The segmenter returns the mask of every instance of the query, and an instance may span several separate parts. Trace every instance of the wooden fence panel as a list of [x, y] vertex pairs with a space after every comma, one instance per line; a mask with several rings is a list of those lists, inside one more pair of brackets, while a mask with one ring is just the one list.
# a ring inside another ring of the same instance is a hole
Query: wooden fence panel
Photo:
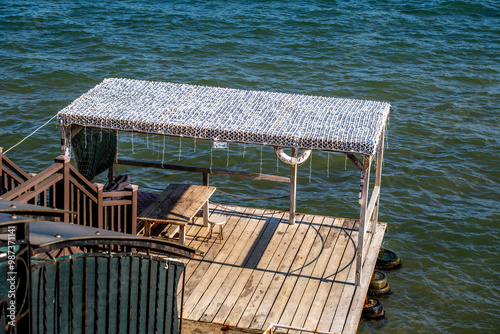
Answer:
[[123, 191], [106, 193], [102, 184], [92, 183], [85, 179], [70, 163], [69, 157], [61, 156], [56, 157], [53, 164], [38, 174], [34, 174], [32, 178], [4, 156], [0, 147], [0, 196], [4, 199], [34, 204], [41, 206], [52, 207], [68, 211], [75, 212], [75, 216], [69, 213], [64, 215], [65, 222], [123, 232], [137, 235], [137, 186], [131, 185]]

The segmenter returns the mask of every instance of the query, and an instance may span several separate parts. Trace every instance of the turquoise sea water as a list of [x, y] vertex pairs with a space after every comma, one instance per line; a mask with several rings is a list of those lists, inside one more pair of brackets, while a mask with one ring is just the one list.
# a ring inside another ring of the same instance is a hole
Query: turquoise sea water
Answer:
[[[76, 98], [107, 77], [119, 77], [281, 92], [388, 101], [393, 105], [387, 140], [381, 200], [380, 220], [389, 223], [384, 245], [403, 257], [404, 267], [388, 274], [393, 294], [382, 299], [388, 317], [381, 321], [361, 321], [358, 333], [491, 333], [500, 331], [500, 313], [498, 303], [500, 296], [500, 189], [500, 112], [500, 3], [496, 1], [381, 1], [122, 1], [26, 1], [0, 1], [0, 145], [6, 150], [28, 135]], [[287, 175], [285, 166], [277, 166], [273, 149], [230, 144], [230, 150], [210, 150], [210, 144], [170, 138], [163, 145], [163, 138], [124, 134], [120, 137], [119, 156], [195, 165]], [[312, 159], [299, 169], [298, 211], [346, 217], [357, 217], [358, 171], [342, 156], [315, 152]], [[59, 152], [59, 130], [55, 120], [6, 154], [28, 172], [38, 172], [47, 167]], [[245, 196], [270, 197], [287, 195], [287, 186], [264, 182], [214, 177], [210, 180], [221, 190]], [[160, 188], [172, 181], [200, 181], [200, 175], [121, 168], [120, 172], [130, 172], [134, 183]], [[286, 199], [251, 201], [219, 195], [214, 199], [221, 203], [287, 209]]]

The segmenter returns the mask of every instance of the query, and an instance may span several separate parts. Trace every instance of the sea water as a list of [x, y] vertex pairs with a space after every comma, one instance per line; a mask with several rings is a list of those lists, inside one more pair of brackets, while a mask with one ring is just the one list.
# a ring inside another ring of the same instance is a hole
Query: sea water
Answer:
[[[382, 298], [387, 317], [380, 321], [361, 321], [358, 333], [492, 333], [500, 330], [500, 230], [500, 160], [499, 156], [500, 48], [500, 4], [497, 0], [427, 1], [378, 0], [364, 1], [131, 1], [47, 1], [0, 1], [0, 144], [5, 151], [32, 133], [72, 101], [107, 77], [117, 77], [335, 97], [387, 101], [393, 106], [387, 133], [381, 196], [380, 220], [388, 223], [384, 246], [397, 252], [403, 258], [403, 267], [388, 274], [393, 294]], [[290, 170], [278, 162], [272, 148], [229, 144], [229, 149], [213, 149], [210, 143], [185, 139], [119, 134], [119, 157], [284, 175]], [[358, 216], [359, 170], [342, 155], [314, 152], [312, 158], [299, 168], [297, 211], [301, 212], [354, 218]], [[28, 172], [40, 172], [60, 153], [59, 127], [54, 119], [6, 155]], [[263, 198], [287, 196], [286, 184], [213, 176], [210, 182], [221, 190], [246, 197]], [[117, 171], [131, 174], [133, 182], [156, 191], [171, 182], [201, 182], [201, 176], [187, 173], [119, 167]], [[287, 199], [251, 200], [216, 193], [214, 202], [287, 210]]]

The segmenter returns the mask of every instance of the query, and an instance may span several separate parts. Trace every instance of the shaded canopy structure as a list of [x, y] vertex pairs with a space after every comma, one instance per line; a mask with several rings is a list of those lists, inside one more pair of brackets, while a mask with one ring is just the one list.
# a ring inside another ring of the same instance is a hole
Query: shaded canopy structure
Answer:
[[63, 126], [75, 125], [200, 139], [319, 150], [325, 150], [373, 155], [376, 151], [390, 108], [390, 104], [383, 102], [357, 100], [279, 93], [242, 90], [169, 83], [110, 78], [105, 80], [58, 113], [59, 124]]
[[[113, 78], [108, 78], [83, 95], [59, 112], [58, 121], [62, 128], [63, 152], [67, 152], [67, 146], [72, 136], [70, 127], [78, 126], [207, 140], [273, 146], [281, 160], [291, 162], [290, 193], [290, 223], [294, 223], [296, 166], [294, 158], [282, 159], [280, 147], [290, 147], [295, 155], [298, 149], [343, 152], [361, 169], [360, 214], [360, 239], [357, 262], [361, 265], [365, 233], [370, 221], [377, 221], [383, 149], [384, 132], [391, 106], [385, 102], [370, 101], [270, 92], [243, 90], [172, 83]], [[371, 198], [368, 203], [370, 165], [373, 157], [378, 154], [377, 170]], [[353, 154], [364, 155], [362, 163]]]

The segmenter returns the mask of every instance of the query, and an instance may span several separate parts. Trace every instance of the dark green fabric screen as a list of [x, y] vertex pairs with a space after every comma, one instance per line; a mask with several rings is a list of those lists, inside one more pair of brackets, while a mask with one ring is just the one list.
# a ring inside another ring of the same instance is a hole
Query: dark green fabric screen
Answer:
[[[78, 171], [87, 179], [91, 181], [98, 175], [111, 167], [115, 160], [117, 152], [117, 131], [113, 130], [87, 127], [81, 130], [72, 138], [71, 143], [72, 149], [77, 165]], [[72, 127], [71, 131], [76, 131], [76, 127]]]
[[135, 254], [117, 255], [90, 254], [67, 258], [48, 263], [33, 265], [32, 277], [33, 315], [34, 333], [163, 333], [174, 334], [179, 333], [179, 322], [177, 304], [177, 286], [185, 265], [176, 261], [169, 261], [156, 257]]

